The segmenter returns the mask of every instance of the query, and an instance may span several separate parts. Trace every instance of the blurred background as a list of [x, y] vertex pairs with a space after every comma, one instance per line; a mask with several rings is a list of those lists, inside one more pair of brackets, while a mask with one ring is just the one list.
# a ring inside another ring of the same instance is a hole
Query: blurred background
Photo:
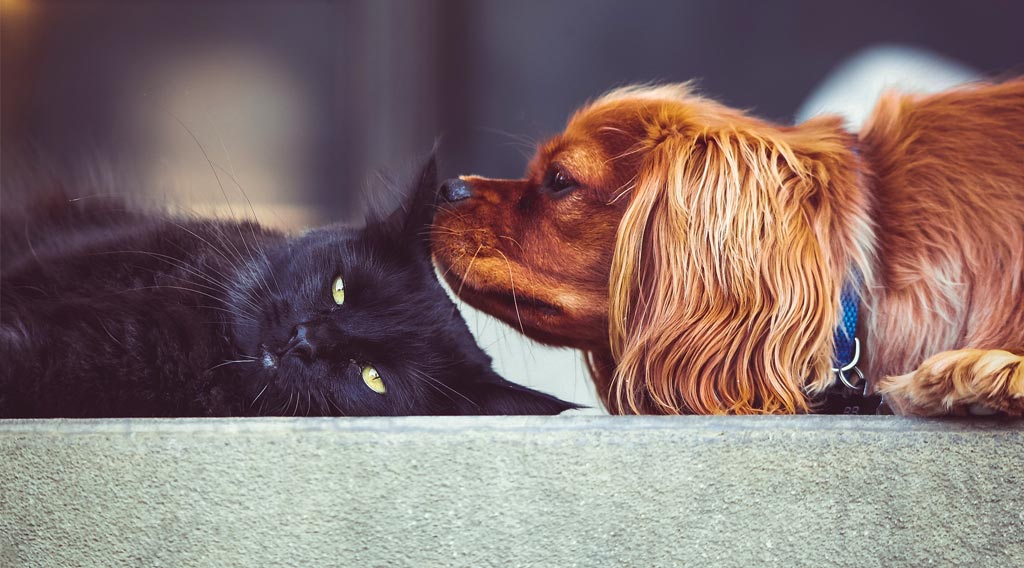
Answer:
[[[221, 175], [238, 210], [245, 190], [262, 222], [290, 228], [359, 217], [360, 199], [380, 169], [406, 170], [442, 135], [442, 177], [474, 172], [492, 177], [519, 177], [535, 142], [560, 130], [573, 108], [611, 88], [634, 82], [698, 80], [704, 94], [784, 123], [826, 110], [845, 113], [854, 129], [880, 89], [890, 84], [929, 90], [977, 77], [1005, 77], [1024, 72], [1024, 1], [861, 0], [844, 2], [816, 0], [562, 1], [437, 0], [0, 0], [0, 173], [6, 178], [29, 163], [69, 171], [105, 170], [134, 183], [116, 187], [200, 211], [222, 211], [226, 206], [210, 165]], [[579, 354], [536, 346], [497, 321], [464, 307], [470, 325], [506, 377], [588, 405], [596, 402]]]

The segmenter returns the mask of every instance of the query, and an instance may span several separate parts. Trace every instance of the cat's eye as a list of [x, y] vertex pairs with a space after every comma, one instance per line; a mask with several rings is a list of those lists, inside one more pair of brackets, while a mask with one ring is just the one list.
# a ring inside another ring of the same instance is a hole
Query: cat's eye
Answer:
[[372, 390], [377, 393], [382, 395], [386, 393], [386, 389], [384, 383], [377, 370], [373, 366], [367, 365], [363, 365], [361, 372], [362, 378], [365, 384]]
[[339, 306], [343, 304], [345, 300], [345, 290], [343, 278], [339, 275], [332, 283], [331, 291], [333, 300]]

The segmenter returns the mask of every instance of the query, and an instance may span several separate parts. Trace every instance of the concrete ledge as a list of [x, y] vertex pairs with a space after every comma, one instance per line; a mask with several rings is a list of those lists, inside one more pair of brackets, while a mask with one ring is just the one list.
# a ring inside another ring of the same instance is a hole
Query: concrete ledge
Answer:
[[1024, 566], [1024, 422], [923, 421], [888, 417], [581, 417], [482, 418], [0, 421], [0, 566], [661, 566], [926, 566], [931, 565]]

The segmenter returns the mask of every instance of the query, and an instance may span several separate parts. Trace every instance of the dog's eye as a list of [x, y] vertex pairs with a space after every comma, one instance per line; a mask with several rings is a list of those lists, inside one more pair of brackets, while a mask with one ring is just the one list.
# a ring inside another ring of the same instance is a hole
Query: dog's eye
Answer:
[[549, 179], [548, 186], [552, 194], [560, 195], [564, 194], [578, 186], [578, 182], [562, 170], [560, 169], [556, 169], [550, 174]]

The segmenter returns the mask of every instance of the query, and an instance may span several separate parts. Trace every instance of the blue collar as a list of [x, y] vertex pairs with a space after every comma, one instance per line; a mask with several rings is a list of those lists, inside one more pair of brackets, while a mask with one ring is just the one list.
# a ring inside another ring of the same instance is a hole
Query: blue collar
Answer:
[[833, 365], [834, 369], [844, 369], [856, 364], [859, 357], [859, 341], [856, 337], [856, 332], [860, 299], [858, 290], [859, 282], [859, 277], [856, 281], [848, 281], [844, 283], [841, 295], [841, 305], [840, 322], [834, 332], [834, 344]]
[[882, 402], [880, 395], [867, 393], [867, 381], [858, 367], [860, 356], [861, 345], [856, 335], [860, 299], [859, 290], [862, 284], [862, 277], [858, 274], [844, 283], [841, 294], [841, 308], [840, 321], [834, 332], [833, 372], [835, 381], [817, 402], [814, 412], [826, 414], [877, 414]]

